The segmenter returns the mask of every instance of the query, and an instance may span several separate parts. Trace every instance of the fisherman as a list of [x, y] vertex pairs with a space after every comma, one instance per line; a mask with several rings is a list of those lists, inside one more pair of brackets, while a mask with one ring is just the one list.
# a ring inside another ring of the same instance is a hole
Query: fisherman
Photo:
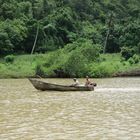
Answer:
[[90, 86], [88, 85], [96, 86], [97, 84], [90, 81], [89, 77], [87, 75], [86, 78], [85, 86]]
[[75, 78], [73, 78], [74, 84], [71, 85], [74, 86], [78, 86], [79, 85], [79, 81]]

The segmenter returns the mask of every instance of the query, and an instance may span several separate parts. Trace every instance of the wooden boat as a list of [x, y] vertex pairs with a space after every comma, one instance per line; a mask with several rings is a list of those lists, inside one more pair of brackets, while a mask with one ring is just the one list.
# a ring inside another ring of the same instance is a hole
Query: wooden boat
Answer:
[[94, 90], [94, 86], [86, 86], [82, 85], [76, 86], [60, 85], [49, 83], [44, 82], [39, 80], [31, 79], [29, 77], [29, 80], [32, 84], [37, 90], [46, 91], [46, 90], [61, 91], [93, 91]]

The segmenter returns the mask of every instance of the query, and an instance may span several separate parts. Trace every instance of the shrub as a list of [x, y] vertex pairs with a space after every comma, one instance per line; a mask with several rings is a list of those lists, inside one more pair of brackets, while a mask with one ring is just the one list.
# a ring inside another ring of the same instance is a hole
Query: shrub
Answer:
[[66, 62], [64, 66], [64, 70], [66, 74], [67, 73], [70, 77], [81, 77], [85, 75], [86, 73], [86, 69], [87, 59], [81, 54], [77, 51], [74, 51], [70, 56]]
[[140, 55], [140, 43], [138, 43], [137, 50], [137, 51]]
[[80, 55], [82, 53], [83, 56], [87, 59], [89, 60], [87, 61], [96, 61], [99, 57], [99, 53], [101, 49], [101, 45], [97, 44], [93, 44], [92, 40], [81, 38], [79, 38], [79, 39], [72, 43], [66, 45], [64, 49], [66, 53], [69, 53], [73, 51], [78, 51]]
[[135, 62], [133, 58], [132, 57], [128, 59], [128, 61], [131, 65], [134, 64], [135, 64]]
[[89, 76], [94, 77], [108, 77], [112, 76], [112, 75], [115, 71], [116, 70], [115, 66], [114, 66], [111, 64], [106, 63], [102, 63], [98, 64], [100, 63], [94, 63], [96, 64], [92, 64], [92, 66], [90, 66]]
[[89, 42], [88, 42], [83, 45], [86, 45], [82, 47], [81, 50], [82, 54], [89, 60], [87, 61], [96, 61], [99, 57], [99, 51], [101, 47], [100, 45], [92, 44]]
[[121, 52], [122, 57], [126, 58], [124, 59], [127, 60], [134, 55], [135, 51], [133, 48], [123, 47], [121, 51]]
[[39, 64], [38, 64], [35, 69], [35, 74], [39, 76], [43, 76], [44, 78], [45, 74], [45, 71], [44, 73], [43, 66]]
[[136, 65], [136, 63], [139, 63], [140, 59], [140, 57], [136, 54], [134, 54], [133, 57], [132, 57]]
[[15, 58], [15, 56], [13, 55], [8, 55], [4, 58], [7, 64], [8, 63], [13, 63]]

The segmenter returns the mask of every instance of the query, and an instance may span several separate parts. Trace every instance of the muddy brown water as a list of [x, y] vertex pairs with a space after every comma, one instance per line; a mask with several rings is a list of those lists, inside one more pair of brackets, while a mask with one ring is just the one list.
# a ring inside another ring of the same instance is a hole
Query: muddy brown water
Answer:
[[[0, 140], [139, 140], [140, 138], [140, 77], [136, 78], [116, 78], [94, 79], [94, 80], [98, 85], [95, 89], [95, 91], [81, 92], [66, 92], [48, 91], [42, 92], [35, 89], [27, 79], [1, 79], [0, 82]], [[66, 84], [71, 84], [73, 79], [43, 79], [43, 81], [48, 81], [53, 83]], [[80, 82], [83, 83], [85, 79], [80, 79]]]

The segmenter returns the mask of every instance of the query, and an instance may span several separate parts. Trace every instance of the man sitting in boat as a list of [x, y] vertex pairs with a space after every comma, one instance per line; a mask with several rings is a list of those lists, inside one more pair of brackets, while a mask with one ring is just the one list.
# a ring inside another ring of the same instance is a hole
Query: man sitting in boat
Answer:
[[97, 84], [90, 81], [89, 77], [87, 75], [86, 78], [85, 86], [90, 86], [88, 85], [96, 86]]
[[73, 86], [79, 86], [79, 81], [75, 78], [73, 78], [74, 84], [71, 85]]

